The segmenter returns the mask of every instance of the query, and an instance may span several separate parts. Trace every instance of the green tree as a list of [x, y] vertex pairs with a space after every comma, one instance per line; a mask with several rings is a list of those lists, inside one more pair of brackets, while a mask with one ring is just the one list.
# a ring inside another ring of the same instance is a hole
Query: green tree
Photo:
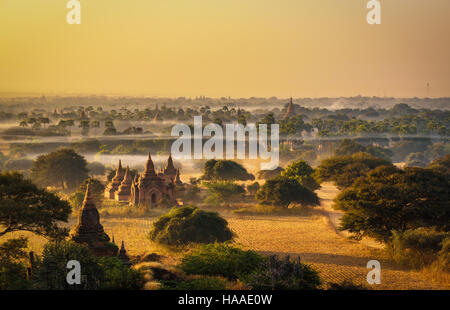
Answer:
[[[60, 242], [50, 242], [45, 245], [42, 254], [42, 259], [38, 261], [33, 276], [33, 282], [37, 289], [65, 290], [93, 289], [99, 289], [104, 276], [102, 268], [98, 263], [98, 260], [92, 253], [86, 245], [78, 244], [71, 241], [62, 241]], [[66, 278], [68, 270], [66, 266], [69, 260], [75, 260], [79, 261], [82, 268], [83, 275], [87, 276], [87, 281], [82, 281], [82, 284], [68, 285]]]
[[254, 180], [254, 176], [248, 173], [246, 169], [240, 164], [230, 160], [219, 160], [211, 159], [206, 162], [204, 166], [204, 174], [201, 179], [208, 180], [213, 180], [228, 181], [239, 180], [243, 181], [248, 180]]
[[84, 157], [78, 154], [71, 149], [62, 148], [58, 150], [44, 155], [40, 155], [34, 162], [31, 172], [31, 179], [37, 184], [41, 186], [55, 186], [60, 185], [63, 190], [67, 188], [72, 189], [80, 185], [82, 181], [88, 178], [88, 174], [87, 163]]
[[265, 184], [260, 188], [256, 194], [256, 199], [265, 204], [278, 205], [287, 208], [292, 203], [297, 203], [308, 206], [319, 205], [319, 200], [316, 194], [300, 184], [296, 179], [280, 176], [275, 178], [267, 180]]
[[226, 220], [220, 217], [218, 213], [201, 210], [193, 206], [173, 208], [170, 212], [161, 216], [154, 222], [153, 227], [149, 234], [149, 239], [156, 242], [168, 245], [182, 245], [190, 243], [208, 243], [230, 241], [233, 237], [233, 233], [229, 228]]
[[341, 220], [340, 230], [349, 230], [358, 239], [364, 236], [372, 237], [382, 241], [388, 241], [391, 236], [393, 230], [403, 232], [409, 229], [434, 226], [439, 229], [447, 231], [450, 227], [450, 206], [448, 202], [450, 191], [450, 176], [429, 169], [417, 168], [408, 168], [404, 170], [391, 166], [379, 167], [360, 178], [350, 187], [339, 194], [335, 200], [334, 208], [345, 212]]
[[1, 197], [0, 202], [0, 236], [16, 231], [29, 231], [47, 237], [56, 238], [67, 235], [67, 229], [58, 227], [57, 222], [67, 222], [71, 211], [69, 204], [54, 194], [38, 188], [33, 183], [28, 180], [23, 179], [22, 175], [15, 173], [11, 173], [7, 172], [0, 175], [0, 193]]
[[317, 182], [313, 177], [314, 170], [306, 161], [300, 160], [293, 163], [286, 167], [284, 171], [280, 173], [282, 176], [295, 179], [303, 186], [312, 191], [316, 190], [320, 188], [320, 186]]
[[317, 271], [310, 266], [301, 262], [299, 257], [292, 259], [287, 255], [283, 258], [273, 255], [266, 262], [264, 268], [260, 268], [244, 278], [244, 282], [254, 290], [309, 290], [318, 289], [322, 283]]
[[30, 288], [30, 284], [26, 276], [26, 269], [25, 260], [27, 256], [26, 250], [27, 246], [27, 239], [22, 237], [15, 239], [9, 239], [0, 245], [0, 290], [21, 290]]
[[265, 257], [253, 251], [249, 250], [246, 251], [239, 248], [233, 247], [225, 243], [215, 243], [211, 244], [202, 245], [191, 253], [184, 256], [181, 261], [180, 267], [186, 274], [222, 276], [233, 280], [245, 275], [252, 273], [261, 267], [265, 261]]
[[228, 204], [232, 202], [236, 201], [242, 198], [245, 194], [245, 189], [241, 186], [229, 181], [224, 182], [208, 183], [205, 184], [208, 189], [210, 196], [207, 197], [206, 202], [213, 203], [224, 203]]
[[[33, 274], [33, 284], [35, 288], [40, 289], [76, 290], [85, 289], [112, 289], [116, 290], [121, 289], [141, 289], [144, 283], [143, 276], [140, 272], [124, 265], [122, 261], [115, 257], [99, 258], [93, 255], [87, 245], [75, 243], [71, 241], [62, 241], [58, 242], [50, 242], [45, 245], [42, 255], [42, 259], [37, 260], [35, 271]], [[82, 284], [69, 285], [66, 280], [67, 272], [67, 262], [71, 260], [75, 260], [79, 261], [82, 268], [82, 273], [86, 280], [82, 280]]]
[[320, 165], [316, 169], [314, 175], [316, 179], [318, 179], [320, 183], [326, 181], [332, 181], [341, 189], [349, 186], [358, 178], [367, 174], [371, 170], [380, 166], [393, 166], [390, 162], [384, 159], [374, 157], [367, 153], [357, 153], [352, 155], [338, 156], [323, 160]]

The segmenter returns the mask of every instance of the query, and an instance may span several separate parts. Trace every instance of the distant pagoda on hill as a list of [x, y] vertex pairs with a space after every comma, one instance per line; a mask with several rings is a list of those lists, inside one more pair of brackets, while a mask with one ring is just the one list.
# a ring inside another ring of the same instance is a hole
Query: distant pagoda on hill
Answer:
[[293, 117], [297, 115], [295, 111], [295, 105], [294, 107], [292, 96], [290, 99], [289, 105], [288, 103], [287, 109], [283, 116], [283, 119], [285, 119]]

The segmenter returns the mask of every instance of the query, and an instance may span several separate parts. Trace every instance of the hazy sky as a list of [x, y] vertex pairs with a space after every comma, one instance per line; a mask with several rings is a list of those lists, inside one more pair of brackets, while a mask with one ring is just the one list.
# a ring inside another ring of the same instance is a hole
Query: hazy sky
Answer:
[[223, 96], [242, 97], [257, 96], [302, 97], [370, 95], [381, 96], [426, 96], [426, 82], [430, 82], [430, 96], [450, 96], [450, 0], [382, 0], [382, 25], [370, 25], [366, 23], [366, 0], [80, 0], [82, 8], [82, 25], [67, 25], [66, 20], [66, 0], [0, 0], [0, 92], [30, 92], [42, 94], [111, 94], [165, 96]]

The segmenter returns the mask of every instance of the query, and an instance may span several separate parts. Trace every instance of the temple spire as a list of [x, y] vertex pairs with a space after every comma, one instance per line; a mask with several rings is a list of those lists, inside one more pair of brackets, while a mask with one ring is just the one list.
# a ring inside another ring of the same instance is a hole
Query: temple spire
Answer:
[[145, 173], [152, 172], [154, 173], [154, 166], [151, 156], [150, 152], [148, 158], [146, 165]]
[[296, 114], [294, 110], [293, 99], [292, 97], [291, 97], [285, 113], [283, 116], [283, 119], [289, 118], [295, 116]]
[[86, 187], [86, 191], [84, 200], [82, 205], [82, 209], [96, 208], [95, 205], [90, 188], [90, 184], [88, 183]]
[[164, 170], [167, 171], [174, 171], [175, 169], [173, 162], [173, 160], [171, 155], [170, 153]]
[[124, 241], [122, 241], [121, 247], [120, 249], [117, 257], [121, 260], [122, 260], [123, 263], [128, 266], [131, 266], [130, 260], [126, 252], [125, 248]]

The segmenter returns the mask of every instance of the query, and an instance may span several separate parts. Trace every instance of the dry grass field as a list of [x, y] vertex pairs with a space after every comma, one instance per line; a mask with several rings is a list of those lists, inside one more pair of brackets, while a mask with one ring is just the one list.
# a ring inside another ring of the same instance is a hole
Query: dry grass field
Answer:
[[[228, 220], [231, 229], [236, 233], [235, 243], [245, 248], [255, 250], [261, 253], [300, 256], [303, 261], [312, 265], [319, 271], [322, 278], [325, 282], [341, 282], [346, 279], [368, 286], [366, 280], [367, 271], [366, 265], [369, 260], [375, 259], [381, 261], [381, 285], [374, 285], [369, 288], [376, 289], [450, 289], [449, 281], [442, 278], [438, 281], [423, 272], [405, 270], [398, 267], [388, 260], [379, 244], [366, 240], [359, 242], [348, 239], [346, 235], [336, 231], [335, 225], [339, 218], [339, 214], [330, 209], [331, 200], [338, 192], [331, 184], [325, 184], [319, 191], [319, 195], [322, 199], [322, 205], [310, 216], [238, 215], [225, 212], [221, 214]], [[124, 239], [128, 254], [133, 255], [154, 252], [167, 256], [163, 263], [174, 265], [182, 254], [158, 246], [148, 240], [146, 236], [156, 216], [149, 218], [102, 218], [102, 224], [110, 237], [114, 236], [117, 245]], [[45, 240], [28, 233], [19, 233], [30, 238], [30, 249], [40, 253]], [[76, 220], [72, 218], [68, 225], [73, 228]]]

